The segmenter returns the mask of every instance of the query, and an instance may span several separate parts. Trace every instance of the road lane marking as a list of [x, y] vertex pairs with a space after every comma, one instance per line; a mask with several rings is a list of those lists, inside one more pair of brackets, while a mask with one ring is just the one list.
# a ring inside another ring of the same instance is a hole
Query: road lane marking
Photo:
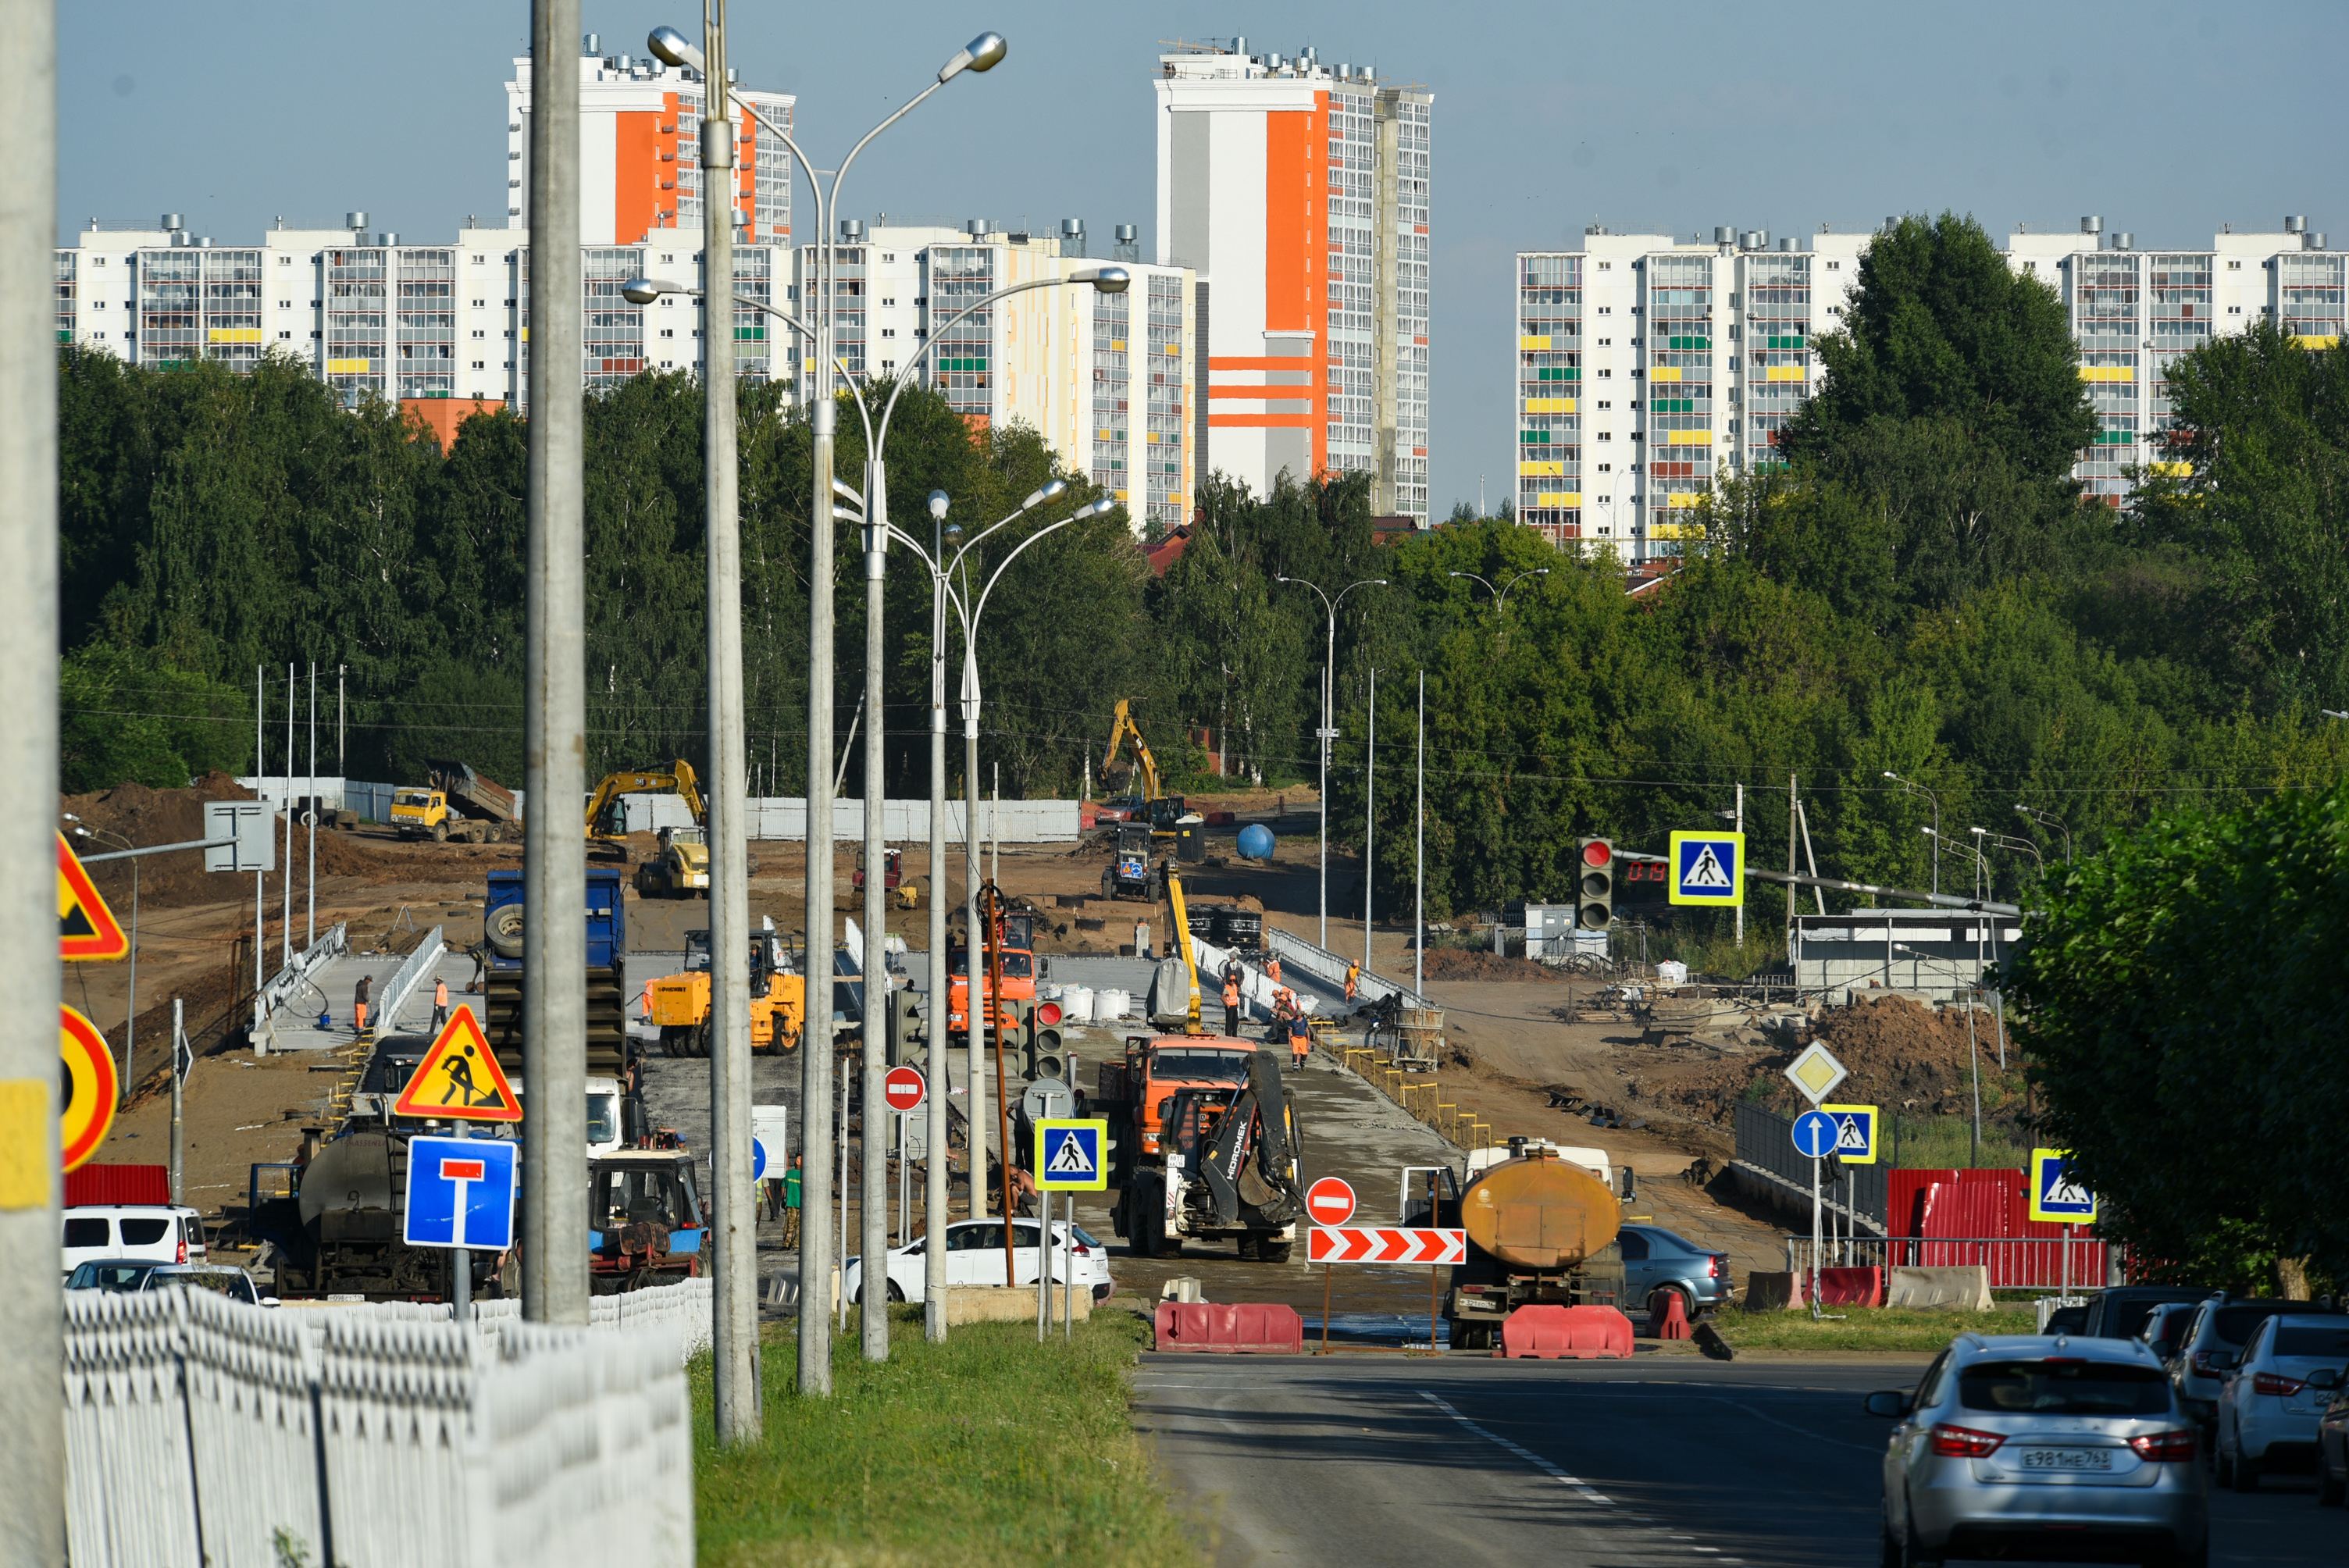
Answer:
[[1854, 1449], [1873, 1456], [1880, 1457], [1884, 1449], [1830, 1438], [1779, 1419], [1738, 1401], [1715, 1396], [1713, 1400], [1741, 1410], [1755, 1418], [1818, 1441]]
[[1446, 1401], [1423, 1388], [1419, 1395], [1464, 1429], [1518, 1457], [1552, 1478], [1571, 1488], [1586, 1501], [1614, 1507], [1613, 1501], [1546, 1459], [1465, 1418]]

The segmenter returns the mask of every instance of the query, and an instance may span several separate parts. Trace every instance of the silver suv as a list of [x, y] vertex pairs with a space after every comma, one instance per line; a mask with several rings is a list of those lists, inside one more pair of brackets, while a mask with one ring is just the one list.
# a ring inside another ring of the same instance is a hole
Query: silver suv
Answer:
[[1923, 1568], [1949, 1558], [2011, 1557], [2035, 1561], [2122, 1560], [2208, 1568], [2208, 1484], [2195, 1427], [2181, 1412], [2162, 1366], [2141, 1341], [2057, 1336], [1960, 1336], [1930, 1367], [1916, 1392], [1875, 1392], [1865, 1402], [1869, 1413], [1896, 1418], [1883, 1465], [1883, 1553], [1886, 1568]]

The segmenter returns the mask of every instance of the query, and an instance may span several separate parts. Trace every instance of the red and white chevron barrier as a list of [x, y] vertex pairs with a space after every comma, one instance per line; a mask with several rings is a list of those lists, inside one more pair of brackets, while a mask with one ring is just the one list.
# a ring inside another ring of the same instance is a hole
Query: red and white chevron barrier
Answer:
[[1314, 1228], [1309, 1233], [1309, 1262], [1402, 1264], [1452, 1264], [1464, 1262], [1466, 1241], [1465, 1230], [1369, 1226]]

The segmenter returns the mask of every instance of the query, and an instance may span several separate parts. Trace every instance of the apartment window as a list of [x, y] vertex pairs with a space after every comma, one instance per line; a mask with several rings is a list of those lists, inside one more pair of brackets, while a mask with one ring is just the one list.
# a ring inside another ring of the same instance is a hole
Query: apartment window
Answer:
[[2227, 270], [2233, 271], [2240, 271], [2242, 263], [2238, 260], [2230, 260], [2227, 263]]
[[1839, 270], [1839, 261], [1831, 260], [1826, 263], [1826, 270]]
[[480, 329], [476, 329], [471, 332], [471, 337], [477, 340], [484, 338], [486, 335], [485, 330]]
[[486, 301], [480, 299], [474, 299], [471, 303], [472, 308], [479, 309], [486, 308]]
[[471, 368], [478, 371], [485, 368], [484, 361], [471, 361]]
[[894, 297], [885, 297], [879, 302], [883, 307], [894, 307], [895, 304]]
[[292, 332], [281, 330], [278, 335], [279, 340], [290, 340], [292, 336]]
[[662, 338], [670, 339], [675, 336], [674, 328], [662, 328], [659, 335]]
[[893, 338], [895, 335], [895, 329], [890, 327], [885, 327], [880, 330], [880, 336], [885, 339]]
[[881, 258], [882, 262], [885, 263], [894, 263], [896, 259], [894, 253], [883, 253]]

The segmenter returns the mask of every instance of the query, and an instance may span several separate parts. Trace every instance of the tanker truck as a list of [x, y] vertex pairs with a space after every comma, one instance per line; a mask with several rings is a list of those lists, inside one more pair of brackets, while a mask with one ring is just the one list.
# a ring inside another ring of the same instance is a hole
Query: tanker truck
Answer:
[[1546, 1145], [1528, 1141], [1518, 1154], [1476, 1173], [1458, 1196], [1442, 1199], [1440, 1223], [1467, 1232], [1466, 1257], [1452, 1273], [1445, 1312], [1454, 1347], [1490, 1349], [1509, 1313], [1527, 1305], [1623, 1306], [1625, 1275], [1618, 1240], [1621, 1206], [1608, 1184]]

